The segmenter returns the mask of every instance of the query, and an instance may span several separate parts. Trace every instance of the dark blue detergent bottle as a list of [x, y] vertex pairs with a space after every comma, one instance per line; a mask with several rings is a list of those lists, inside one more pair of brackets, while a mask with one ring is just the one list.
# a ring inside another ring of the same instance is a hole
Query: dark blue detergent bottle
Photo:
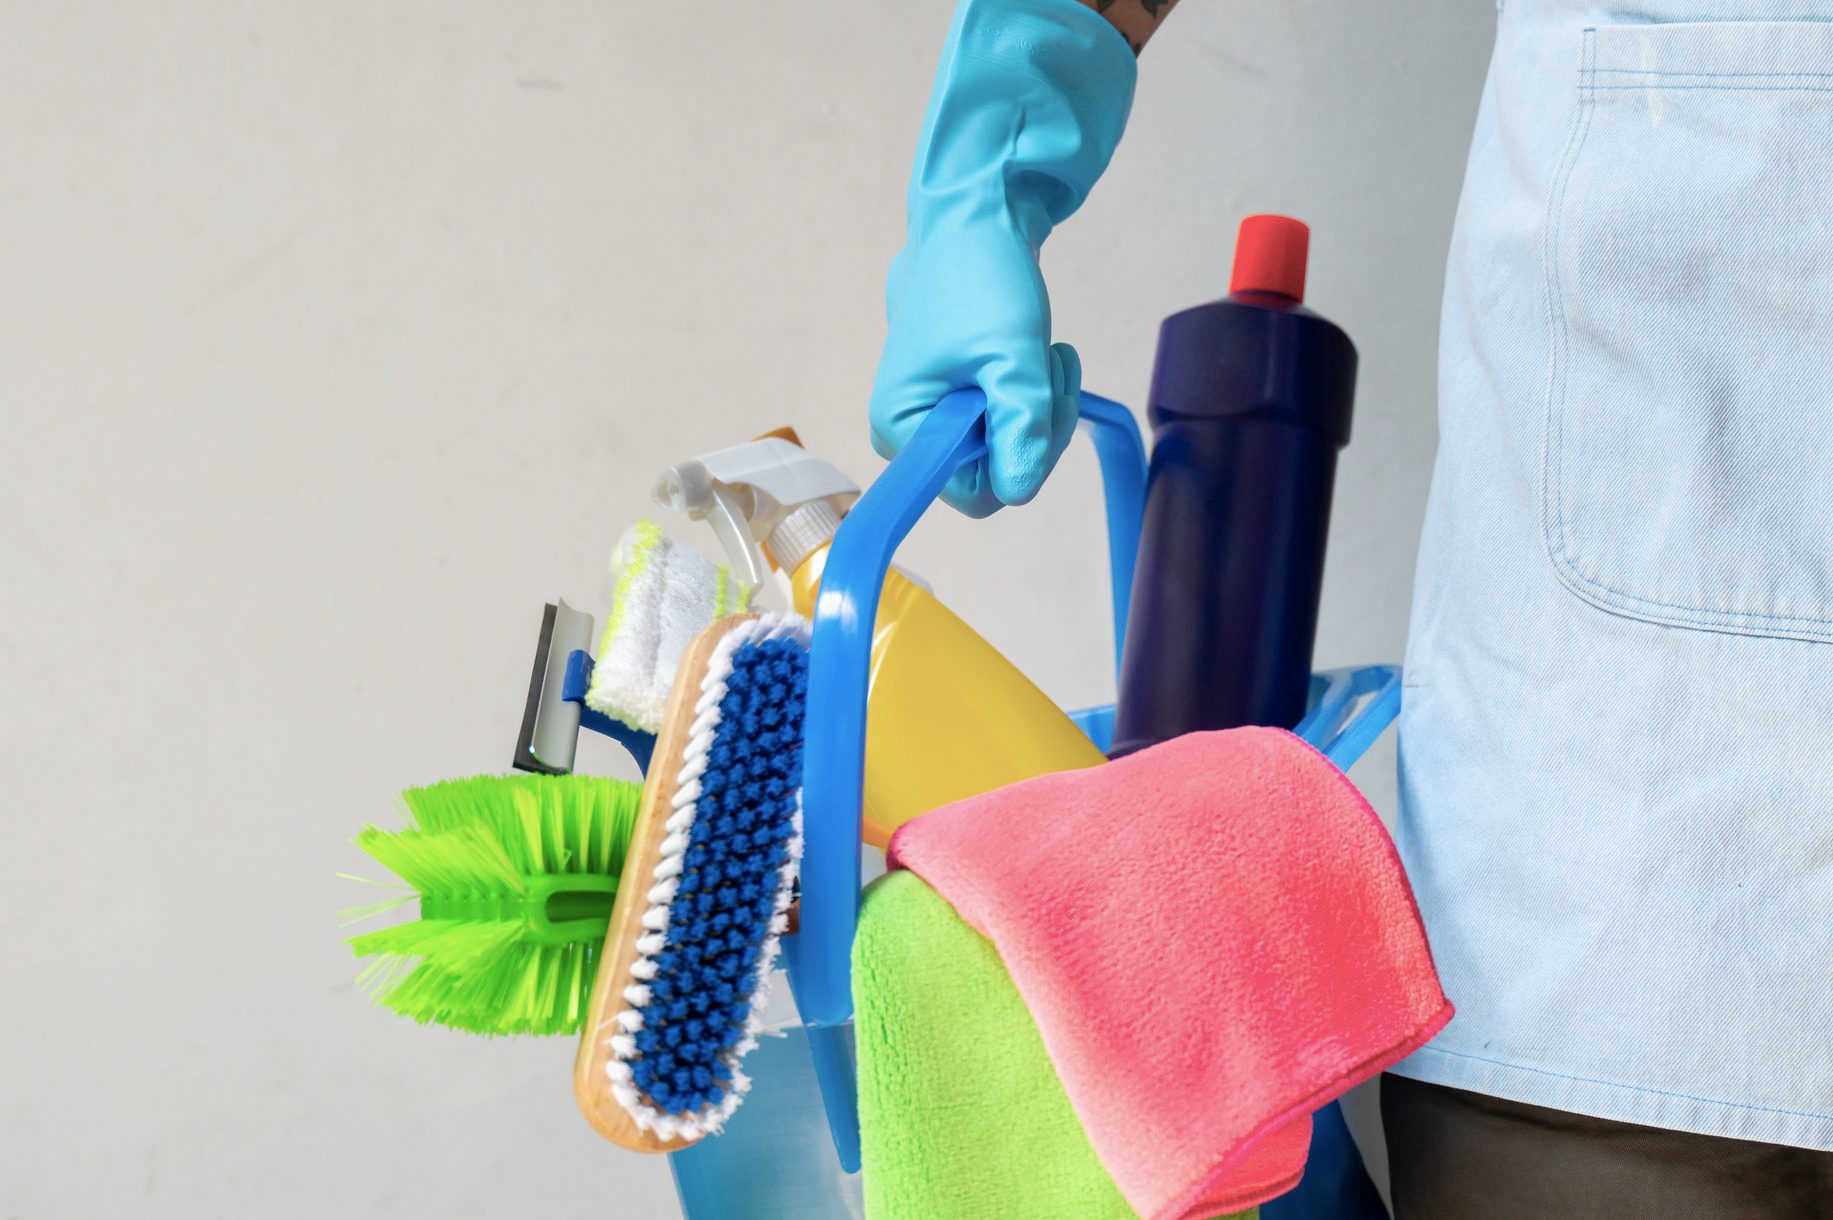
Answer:
[[1349, 441], [1357, 354], [1345, 331], [1302, 305], [1309, 234], [1303, 222], [1261, 214], [1241, 222], [1229, 297], [1174, 314], [1162, 324], [1148, 405], [1154, 443], [1121, 677], [1113, 753], [1118, 756], [1191, 731], [1257, 724], [1293, 727], [1306, 709], [1337, 453]]
[[[1309, 230], [1291, 218], [1262, 215], [1241, 222], [1229, 297], [1172, 315], [1162, 325], [1148, 407], [1154, 442], [1118, 699], [1115, 756], [1189, 732], [1255, 724], [1294, 727], [1306, 709], [1337, 453], [1349, 440], [1357, 355], [1344, 330], [1302, 306]], [[1385, 1220], [1386, 1213], [1336, 1103], [1316, 1111], [1305, 1174], [1294, 1190], [1261, 1206], [1262, 1220]]]

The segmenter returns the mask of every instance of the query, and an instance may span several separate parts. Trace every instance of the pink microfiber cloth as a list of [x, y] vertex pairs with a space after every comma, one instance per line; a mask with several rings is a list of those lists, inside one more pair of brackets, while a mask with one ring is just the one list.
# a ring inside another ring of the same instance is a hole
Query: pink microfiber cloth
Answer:
[[1090, 1143], [1131, 1207], [1147, 1220], [1181, 1220], [1240, 1210], [1284, 1193], [1302, 1172], [1311, 1111], [1401, 1059], [1436, 1033], [1453, 1013], [1438, 983], [1419, 915], [1392, 842], [1365, 799], [1336, 767], [1300, 739], [1282, 730], [1249, 728], [1182, 737], [1094, 769], [1044, 776], [941, 808], [904, 825], [890, 843], [890, 863], [918, 874], [996, 948], [1027, 1008]]

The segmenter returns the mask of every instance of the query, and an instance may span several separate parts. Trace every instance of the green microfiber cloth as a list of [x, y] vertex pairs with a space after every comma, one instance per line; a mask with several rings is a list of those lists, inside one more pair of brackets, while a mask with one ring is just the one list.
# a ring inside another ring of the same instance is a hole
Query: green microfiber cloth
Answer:
[[[876, 881], [864, 895], [854, 946], [854, 996], [866, 1216], [899, 1220], [1061, 1220], [1136, 1220], [1134, 1213], [1095, 1154], [1056, 1075], [1032, 1018], [992, 944], [961, 920], [951, 906], [914, 873], [898, 870]], [[1258, 1216], [1252, 1208], [1240, 1220]]]

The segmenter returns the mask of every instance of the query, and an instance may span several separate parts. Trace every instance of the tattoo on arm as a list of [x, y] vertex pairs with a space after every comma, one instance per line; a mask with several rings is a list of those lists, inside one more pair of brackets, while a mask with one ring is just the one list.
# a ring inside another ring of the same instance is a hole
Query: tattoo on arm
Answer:
[[1093, 8], [1107, 19], [1128, 41], [1137, 55], [1158, 27], [1177, 4], [1179, 0], [1079, 0], [1085, 5]]

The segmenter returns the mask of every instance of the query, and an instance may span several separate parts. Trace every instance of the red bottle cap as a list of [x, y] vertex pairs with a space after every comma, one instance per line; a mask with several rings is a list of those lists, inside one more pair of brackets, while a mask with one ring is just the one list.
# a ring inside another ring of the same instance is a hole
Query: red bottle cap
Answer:
[[1296, 302], [1303, 301], [1307, 261], [1309, 229], [1302, 221], [1280, 215], [1263, 214], [1247, 216], [1240, 224], [1229, 293], [1256, 292], [1285, 296]]

